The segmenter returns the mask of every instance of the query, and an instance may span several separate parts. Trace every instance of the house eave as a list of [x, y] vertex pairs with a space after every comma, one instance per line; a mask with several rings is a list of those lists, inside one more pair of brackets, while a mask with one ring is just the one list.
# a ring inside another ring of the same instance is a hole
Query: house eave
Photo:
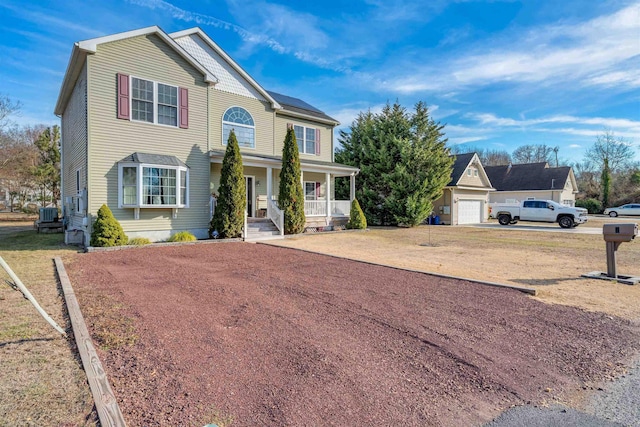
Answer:
[[490, 192], [497, 191], [495, 188], [481, 187], [465, 186], [461, 186], [456, 185], [452, 186], [446, 186], [445, 189], [449, 189], [473, 191], [486, 191]]
[[[330, 173], [336, 176], [346, 176], [357, 175], [361, 169], [350, 166], [335, 163], [323, 162], [311, 162], [304, 159], [300, 159], [300, 164], [303, 172]], [[282, 159], [278, 157], [268, 157], [256, 155], [252, 155], [247, 153], [242, 153], [242, 160], [243, 166], [256, 167], [270, 167], [277, 169], [282, 168]], [[224, 152], [216, 150], [209, 151], [210, 162], [220, 164], [222, 163], [224, 156]]]
[[296, 118], [300, 118], [312, 121], [324, 123], [336, 127], [341, 123], [335, 120], [330, 120], [311, 115], [295, 112], [288, 110], [284, 109], [280, 109], [277, 113], [279, 115], [283, 115]]

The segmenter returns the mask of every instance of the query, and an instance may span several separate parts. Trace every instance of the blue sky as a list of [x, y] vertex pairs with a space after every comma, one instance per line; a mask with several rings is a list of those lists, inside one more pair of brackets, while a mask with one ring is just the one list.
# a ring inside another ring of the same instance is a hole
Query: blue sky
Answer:
[[199, 26], [266, 89], [301, 98], [339, 120], [347, 128], [360, 110], [379, 111], [388, 100], [411, 108], [419, 100], [427, 102], [434, 118], [444, 124], [449, 143], [511, 151], [522, 144], [545, 144], [559, 147], [559, 157], [572, 162], [581, 160], [585, 149], [592, 145], [597, 135], [608, 129], [632, 143], [640, 161], [640, 1], [547, 0], [505, 1], [430, 0], [426, 1], [383, 0], [334, 0], [313, 2], [244, 0], [208, 1], [159, 0], [47, 1], [0, 0], [0, 47], [3, 53], [0, 68], [0, 93], [22, 103], [21, 115], [13, 119], [20, 124], [58, 123], [53, 111], [73, 42], [157, 24], [167, 32]]

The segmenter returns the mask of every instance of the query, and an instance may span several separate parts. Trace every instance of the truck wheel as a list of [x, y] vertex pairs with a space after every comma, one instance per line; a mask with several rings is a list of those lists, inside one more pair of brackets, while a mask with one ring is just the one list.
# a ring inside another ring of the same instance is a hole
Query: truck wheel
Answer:
[[572, 228], [574, 224], [574, 222], [572, 218], [568, 216], [562, 216], [558, 221], [559, 224], [561, 228]]
[[505, 225], [509, 225], [511, 221], [511, 217], [510, 216], [505, 214], [501, 214], [500, 216], [499, 214], [498, 220], [499, 224], [505, 226]]
[[610, 217], [617, 217], [618, 215], [616, 211], [611, 211], [609, 214]]

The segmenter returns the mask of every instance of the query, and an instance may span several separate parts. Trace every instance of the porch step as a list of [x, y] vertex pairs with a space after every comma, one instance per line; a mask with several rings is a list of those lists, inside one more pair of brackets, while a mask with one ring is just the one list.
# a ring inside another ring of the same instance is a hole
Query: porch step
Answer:
[[248, 241], [269, 240], [282, 238], [279, 231], [275, 225], [271, 220], [267, 219], [263, 219], [249, 218], [247, 221], [247, 231], [246, 240]]

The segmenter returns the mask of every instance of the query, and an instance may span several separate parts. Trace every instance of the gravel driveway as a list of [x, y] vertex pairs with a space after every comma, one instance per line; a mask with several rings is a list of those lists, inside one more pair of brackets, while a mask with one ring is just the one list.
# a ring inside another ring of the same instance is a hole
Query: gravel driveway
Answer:
[[[129, 250], [78, 255], [66, 266], [82, 307], [101, 301], [120, 308], [122, 317], [130, 320], [139, 338], [134, 345], [123, 345], [101, 350], [101, 357], [129, 425], [198, 425], [233, 417], [233, 426], [370, 425], [479, 425], [494, 418], [503, 410], [515, 404], [568, 402], [585, 389], [623, 371], [625, 363], [640, 350], [640, 330], [631, 322], [603, 314], [586, 312], [571, 307], [546, 304], [512, 291], [265, 245], [233, 243]], [[85, 315], [93, 334], [104, 326], [102, 315]]]

